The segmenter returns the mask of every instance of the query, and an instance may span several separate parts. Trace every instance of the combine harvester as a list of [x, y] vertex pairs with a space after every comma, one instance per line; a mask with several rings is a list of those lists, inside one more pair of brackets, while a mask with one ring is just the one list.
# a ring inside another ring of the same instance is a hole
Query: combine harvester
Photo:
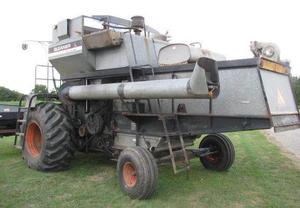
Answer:
[[[198, 157], [205, 168], [218, 171], [225, 171], [231, 167], [235, 158], [235, 150], [229, 138], [221, 133], [247, 130], [266, 129], [273, 127], [276, 132], [300, 127], [299, 114], [291, 87], [289, 63], [280, 62], [278, 49], [276, 44], [253, 42], [251, 48], [255, 58], [232, 60], [225, 60], [224, 56], [201, 48], [200, 44], [170, 44], [166, 37], [144, 23], [144, 17], [134, 16], [130, 21], [111, 16], [82, 16], [72, 19], [66, 19], [53, 27], [53, 41], [49, 46], [49, 60], [59, 73], [63, 82], [56, 95], [57, 102], [44, 102], [35, 104], [37, 95], [28, 95], [25, 108], [18, 110], [15, 145], [22, 149], [23, 157], [30, 168], [42, 171], [56, 171], [68, 168], [75, 151], [88, 152], [102, 152], [117, 161], [117, 171], [121, 189], [132, 198], [144, 199], [150, 197], [155, 189], [158, 178], [157, 164], [171, 162], [175, 174], [191, 169], [189, 161], [191, 157]], [[199, 148], [192, 148], [195, 140], [204, 134], [208, 134], [201, 141]]]

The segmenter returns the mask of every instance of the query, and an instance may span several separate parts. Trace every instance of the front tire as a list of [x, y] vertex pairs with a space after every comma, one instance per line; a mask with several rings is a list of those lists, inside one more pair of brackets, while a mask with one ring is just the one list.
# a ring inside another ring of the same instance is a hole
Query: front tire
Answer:
[[25, 142], [23, 150], [23, 156], [29, 167], [41, 171], [57, 171], [69, 168], [72, 157], [73, 159], [74, 149], [71, 140], [74, 132], [71, 121], [62, 106], [52, 103], [43, 103], [38, 105], [37, 105], [35, 109], [28, 112], [29, 113], [26, 127]]
[[211, 170], [222, 171], [228, 170], [232, 165], [235, 159], [235, 151], [234, 147], [232, 143], [228, 137], [222, 134], [212, 134], [204, 137], [202, 141], [200, 143], [199, 148], [209, 148], [211, 152], [216, 152], [199, 158], [204, 167]]
[[152, 195], [155, 190], [156, 185], [158, 176], [158, 172], [157, 165], [154, 158], [151, 153], [147, 150], [141, 147], [129, 147], [122, 151], [118, 159], [117, 170], [119, 181], [120, 187], [123, 192], [133, 199], [144, 199], [148, 198]]

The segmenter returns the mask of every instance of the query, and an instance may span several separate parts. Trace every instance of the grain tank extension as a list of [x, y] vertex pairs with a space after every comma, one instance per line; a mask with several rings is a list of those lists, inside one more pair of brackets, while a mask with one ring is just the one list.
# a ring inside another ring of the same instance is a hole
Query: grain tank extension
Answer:
[[[68, 169], [75, 151], [88, 152], [102, 152], [117, 161], [117, 172], [121, 190], [131, 197], [140, 199], [149, 198], [155, 190], [158, 177], [157, 164], [171, 162], [174, 174], [191, 170], [190, 161], [191, 157], [198, 157], [205, 168], [220, 171], [228, 170], [234, 162], [235, 154], [234, 148], [229, 138], [222, 133], [227, 132], [274, 128], [276, 132], [300, 127], [299, 114], [290, 82], [290, 70], [289, 63], [281, 61], [278, 47], [271, 43], [252, 42], [251, 47], [254, 57], [246, 59], [228, 60], [221, 54], [205, 49], [199, 44], [170, 43], [167, 37], [146, 24], [142, 16], [134, 16], [130, 21], [116, 17], [96, 15], [91, 17], [84, 16], [64, 20], [53, 26], [53, 38], [49, 48], [49, 60], [59, 73], [63, 83], [56, 94], [49, 97], [58, 99], [54, 102], [47, 101], [35, 104], [35, 98], [39, 95], [30, 95], [27, 100], [27, 109], [18, 115], [16, 143], [22, 150], [23, 157], [30, 167], [42, 171], [51, 171]], [[198, 148], [193, 147], [194, 141], [206, 133]]]

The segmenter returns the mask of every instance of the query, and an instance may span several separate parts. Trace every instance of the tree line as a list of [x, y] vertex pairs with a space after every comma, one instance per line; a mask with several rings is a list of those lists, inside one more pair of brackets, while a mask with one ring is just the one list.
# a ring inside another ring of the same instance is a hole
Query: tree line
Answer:
[[[0, 87], [0, 101], [19, 101], [23, 94], [17, 91], [8, 89], [8, 88], [1, 86]], [[48, 93], [47, 87], [44, 85], [36, 85], [34, 89], [31, 90], [31, 93]]]
[[300, 106], [300, 77], [292, 77], [291, 82], [292, 82], [292, 86], [294, 90], [297, 103], [298, 106]]
[[12, 90], [11, 90], [7, 88], [0, 86], [0, 101], [15, 101], [20, 99], [22, 95], [23, 94], [16, 91]]

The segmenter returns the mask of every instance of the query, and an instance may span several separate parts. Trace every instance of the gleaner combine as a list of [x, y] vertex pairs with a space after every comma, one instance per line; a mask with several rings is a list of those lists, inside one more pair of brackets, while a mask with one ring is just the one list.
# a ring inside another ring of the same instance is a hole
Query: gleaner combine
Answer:
[[[46, 95], [57, 98], [55, 102], [36, 102], [37, 95], [26, 95], [26, 107], [21, 107], [21, 100], [18, 115], [9, 122], [17, 120], [15, 145], [20, 147], [24, 158], [29, 167], [42, 171], [55, 171], [68, 169], [75, 151], [88, 152], [103, 152], [117, 161], [117, 171], [121, 189], [132, 198], [144, 199], [150, 197], [155, 189], [158, 178], [157, 163], [171, 162], [175, 174], [190, 169], [189, 158], [198, 157], [205, 168], [218, 171], [228, 170], [233, 164], [235, 157], [235, 150], [229, 138], [221, 133], [228, 132], [259, 129], [268, 129], [274, 126], [275, 132], [299, 127], [299, 114], [291, 87], [289, 63], [280, 61], [279, 50], [275, 44], [253, 42], [251, 48], [255, 58], [232, 60], [225, 60], [224, 56], [202, 48], [200, 44], [171, 44], [165, 35], [146, 25], [143, 16], [134, 16], [130, 21], [111, 16], [81, 16], [73, 19], [66, 19], [53, 27], [53, 41], [49, 46], [49, 60], [59, 73], [63, 82], [56, 95]], [[195, 139], [206, 133], [198, 148], [193, 148]], [[4, 111], [1, 115], [3, 123], [9, 124]], [[10, 125], [2, 125], [2, 131], [9, 132]]]

